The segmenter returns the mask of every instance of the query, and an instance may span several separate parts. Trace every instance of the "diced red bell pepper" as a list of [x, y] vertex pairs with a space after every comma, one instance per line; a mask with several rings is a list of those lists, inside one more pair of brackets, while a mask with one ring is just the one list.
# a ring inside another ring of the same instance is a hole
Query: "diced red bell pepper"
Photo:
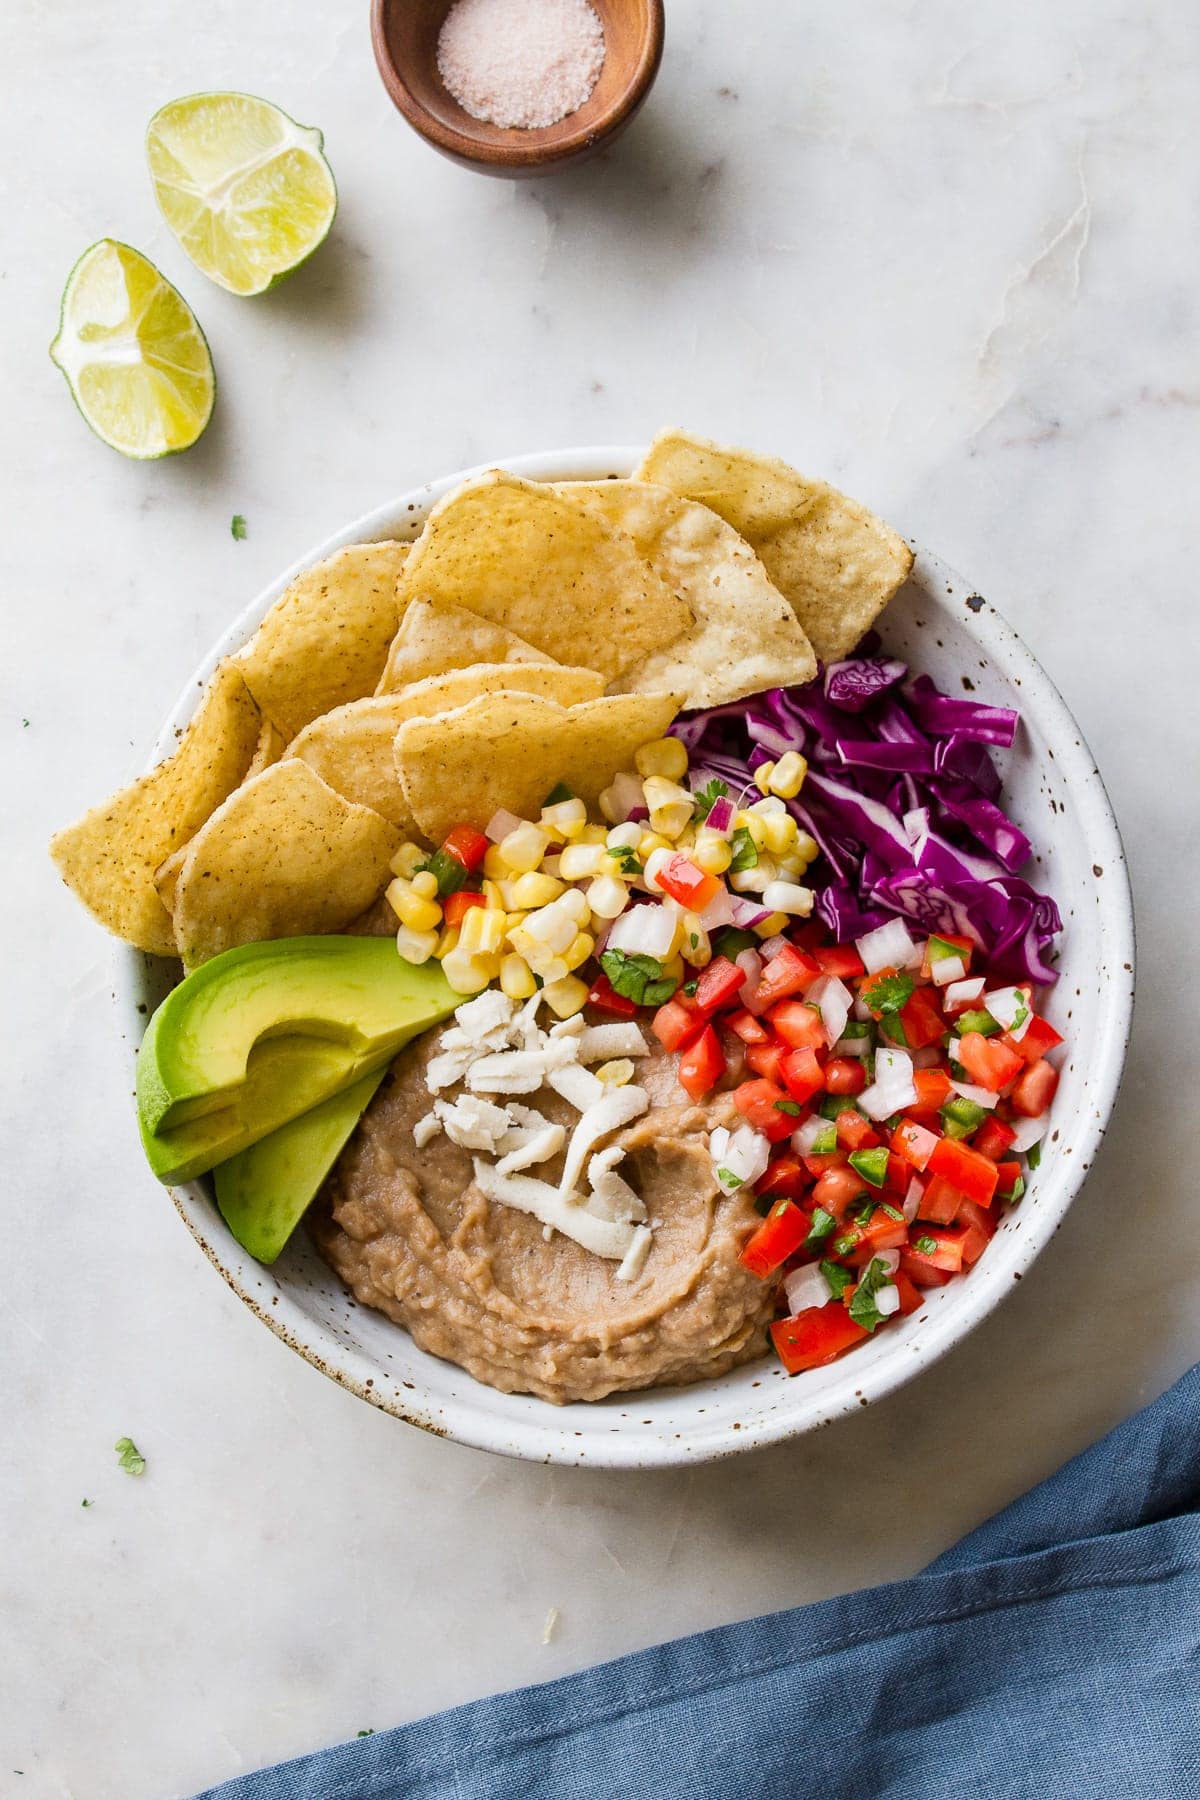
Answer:
[[754, 994], [754, 1003], [763, 1011], [778, 1001], [805, 990], [821, 973], [819, 964], [792, 944], [788, 944], [763, 967], [762, 974]]
[[953, 1224], [958, 1218], [965, 1195], [943, 1176], [933, 1175], [926, 1184], [920, 1203], [920, 1215], [923, 1220], [946, 1225]]
[[788, 1099], [785, 1091], [770, 1080], [761, 1078], [743, 1083], [734, 1090], [733, 1098], [736, 1108], [756, 1130], [773, 1142], [777, 1142], [788, 1136], [795, 1127], [795, 1116], [779, 1108], [777, 1103]]
[[838, 1220], [842, 1218], [850, 1206], [867, 1191], [868, 1187], [856, 1170], [842, 1162], [827, 1169], [819, 1175], [812, 1192], [813, 1206], [820, 1206]]
[[759, 1198], [786, 1198], [797, 1201], [812, 1186], [812, 1178], [798, 1157], [788, 1152], [772, 1160], [765, 1173], [755, 1184], [755, 1192]]
[[938, 1141], [937, 1135], [909, 1119], [903, 1119], [891, 1135], [891, 1148], [915, 1169], [922, 1171], [928, 1167], [930, 1158]]
[[[963, 1226], [926, 1225], [922, 1223], [919, 1229], [914, 1228], [916, 1237], [927, 1237], [934, 1242], [935, 1250], [927, 1252], [910, 1248], [905, 1254], [906, 1260], [924, 1262], [932, 1268], [956, 1274], [963, 1265], [963, 1246], [967, 1233], [967, 1228]], [[914, 1271], [907, 1269], [911, 1279], [919, 1280]]]
[[764, 1045], [770, 1041], [770, 1033], [744, 1006], [724, 1015], [722, 1023], [731, 1030], [747, 1045]]
[[836, 1123], [839, 1146], [850, 1152], [878, 1147], [883, 1141], [863, 1116], [852, 1109], [848, 1108], [838, 1115]]
[[893, 1220], [883, 1211], [876, 1211], [866, 1225], [854, 1227], [853, 1234], [855, 1242], [847, 1257], [858, 1268], [865, 1267], [873, 1256], [884, 1250], [903, 1247], [908, 1242], [908, 1228], [903, 1219]]
[[721, 889], [722, 884], [718, 877], [703, 872], [688, 856], [677, 851], [656, 873], [655, 878], [660, 888], [680, 905], [693, 912], [701, 913]]
[[913, 1051], [940, 1041], [946, 1027], [933, 990], [927, 987], [916, 987], [899, 1014], [907, 1047]]
[[[936, 934], [943, 943], [953, 946], [960, 954], [965, 974], [969, 972], [972, 953], [976, 947], [971, 939], [940, 933]], [[920, 971], [923, 979], [931, 980], [932, 968], [927, 940]]]
[[972, 1081], [991, 1092], [999, 1092], [1026, 1067], [1022, 1058], [999, 1039], [990, 1038], [976, 1032], [967, 1032], [960, 1038], [954, 1052]]
[[470, 872], [474, 872], [482, 866], [490, 842], [484, 834], [468, 825], [458, 825], [450, 831], [443, 842], [442, 849]]
[[916, 1102], [909, 1112], [934, 1113], [951, 1098], [953, 1091], [950, 1078], [946, 1071], [939, 1067], [914, 1070], [913, 1078], [916, 1095]]
[[1006, 1032], [1001, 1040], [1027, 1063], [1034, 1063], [1064, 1041], [1062, 1037], [1046, 1020], [1035, 1014], [1019, 1039]]
[[774, 1203], [763, 1222], [748, 1240], [741, 1253], [739, 1260], [745, 1268], [761, 1279], [765, 1279], [782, 1265], [805, 1242], [811, 1222], [808, 1216], [788, 1198], [781, 1198]]
[[777, 1084], [782, 1085], [781, 1064], [788, 1053], [784, 1045], [775, 1039], [761, 1044], [750, 1044], [746, 1045], [745, 1058], [747, 1064], [757, 1074]]
[[726, 1069], [726, 1061], [717, 1035], [711, 1025], [706, 1025], [696, 1039], [682, 1053], [678, 1069], [678, 1081], [692, 1099], [698, 1100], [711, 1091]]
[[814, 1051], [810, 1048], [789, 1050], [780, 1063], [780, 1076], [791, 1098], [802, 1103], [806, 1102], [823, 1089], [824, 1071]]
[[895, 1272], [892, 1279], [900, 1296], [900, 1304], [899, 1311], [901, 1316], [906, 1316], [918, 1310], [923, 1303], [922, 1295], [900, 1266]]
[[745, 973], [726, 957], [717, 955], [700, 973], [694, 998], [697, 1009], [707, 1016], [731, 1006], [736, 1000], [745, 981]]
[[814, 948], [812, 954], [823, 973], [847, 981], [853, 980], [865, 973], [865, 967], [855, 945], [851, 943]]
[[1013, 1127], [991, 1114], [978, 1128], [973, 1136], [972, 1147], [980, 1154], [998, 1163], [1002, 1161], [1005, 1152], [1015, 1139]]
[[866, 1075], [862, 1059], [856, 1057], [832, 1058], [826, 1063], [824, 1073], [826, 1092], [836, 1096], [852, 1096], [862, 1092], [866, 1085]]
[[446, 894], [442, 901], [443, 921], [447, 927], [455, 927], [460, 925], [465, 914], [474, 907], [486, 905], [484, 897], [480, 892], [465, 888]]
[[1059, 1081], [1059, 1071], [1043, 1059], [1029, 1065], [1015, 1083], [1010, 1096], [1013, 1111], [1021, 1116], [1033, 1118], [1040, 1117], [1048, 1108], [1053, 1100]]
[[659, 1008], [651, 1022], [652, 1030], [668, 1052], [682, 1051], [697, 1038], [705, 1028], [704, 1019], [683, 1006], [676, 995]]
[[869, 1334], [850, 1317], [841, 1302], [831, 1301], [824, 1306], [806, 1309], [792, 1318], [777, 1321], [771, 1325], [771, 1336], [780, 1359], [789, 1375], [826, 1365]]
[[787, 999], [771, 1007], [766, 1016], [778, 1035], [789, 1048], [821, 1050], [826, 1049], [826, 1036], [820, 1013], [816, 1008], [799, 999]]
[[938, 1140], [927, 1165], [931, 1174], [943, 1176], [966, 1197], [984, 1206], [989, 1205], [995, 1193], [998, 1177], [996, 1164], [960, 1141], [943, 1137]]
[[636, 1003], [627, 997], [619, 994], [613, 989], [607, 976], [601, 973], [596, 978], [589, 992], [588, 1003], [598, 1009], [612, 1014], [620, 1019], [629, 1019], [635, 1017], [638, 1011]]

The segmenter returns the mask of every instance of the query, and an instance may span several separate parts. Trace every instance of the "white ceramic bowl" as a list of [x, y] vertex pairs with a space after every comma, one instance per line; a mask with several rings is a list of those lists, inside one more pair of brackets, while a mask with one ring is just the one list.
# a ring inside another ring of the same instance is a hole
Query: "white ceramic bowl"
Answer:
[[[1038, 848], [1033, 879], [1058, 899], [1065, 921], [1059, 981], [1046, 1011], [1069, 1042], [1051, 1138], [1025, 1198], [1007, 1216], [984, 1257], [971, 1273], [927, 1294], [919, 1312], [889, 1327], [834, 1365], [789, 1379], [770, 1357], [710, 1382], [558, 1408], [532, 1397], [500, 1394], [417, 1348], [403, 1330], [354, 1301], [299, 1231], [273, 1269], [260, 1266], [228, 1235], [203, 1180], [172, 1191], [177, 1209], [204, 1252], [241, 1299], [284, 1341], [343, 1386], [401, 1420], [480, 1448], [539, 1461], [629, 1468], [700, 1462], [799, 1435], [888, 1393], [946, 1352], [1002, 1300], [1052, 1235], [1082, 1183], [1109, 1118], [1121, 1077], [1132, 1007], [1134, 950], [1131, 901], [1121, 842], [1100, 775], [1071, 715], [1037, 662], [995, 610], [934, 556], [918, 549], [913, 577], [880, 622], [885, 645], [953, 695], [970, 685], [979, 699], [1020, 708], [1023, 722], [1015, 747], [1002, 755], [1008, 805]], [[348, 542], [415, 537], [430, 506], [473, 471], [466, 470], [401, 496], [312, 550], [251, 604], [213, 648], [165, 725], [152, 760], [167, 754], [218, 660], [241, 646], [296, 572]], [[531, 479], [589, 479], [630, 473], [639, 451], [593, 447], [507, 459], [502, 465]], [[164, 992], [165, 964], [125, 951], [118, 995], [130, 1041], [139, 1041], [147, 1014]]]

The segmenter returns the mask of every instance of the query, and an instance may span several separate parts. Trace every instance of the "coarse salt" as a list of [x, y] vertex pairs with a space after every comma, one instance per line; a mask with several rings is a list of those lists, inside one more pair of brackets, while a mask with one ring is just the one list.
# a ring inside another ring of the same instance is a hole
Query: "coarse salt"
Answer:
[[471, 116], [504, 127], [535, 129], [552, 125], [582, 106], [593, 90], [605, 60], [605, 41], [602, 23], [588, 0], [456, 0], [443, 23], [437, 46], [437, 64], [447, 90]]

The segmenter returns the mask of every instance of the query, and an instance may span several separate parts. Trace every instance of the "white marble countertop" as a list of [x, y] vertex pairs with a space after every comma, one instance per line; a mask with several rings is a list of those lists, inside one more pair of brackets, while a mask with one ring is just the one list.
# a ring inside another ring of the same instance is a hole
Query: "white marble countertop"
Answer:
[[[586, 169], [525, 186], [486, 181], [439, 161], [394, 114], [373, 71], [364, 9], [317, 0], [285, 13], [265, 0], [132, 0], [123, 8], [10, 0], [0, 21], [5, 237], [1, 261], [5, 654], [0, 664], [4, 802], [5, 1442], [0, 1471], [0, 1794], [161, 1800], [281, 1757], [686, 1631], [909, 1572], [1154, 1393], [1200, 1354], [1200, 1231], [1196, 1230], [1193, 940], [1197, 890], [1196, 493], [1200, 485], [1200, 242], [1195, 234], [1200, 43], [1181, 0], [1081, 0], [1052, 9], [884, 0], [802, 9], [674, 0], [657, 91], [619, 148]], [[510, 1464], [420, 1435], [341, 1392], [264, 1331], [215, 1278], [141, 1163], [113, 1015], [110, 947], [60, 888], [42, 849], [48, 832], [131, 774], [201, 652], [263, 582], [343, 521], [428, 476], [524, 449], [644, 439], [666, 421], [774, 450], [843, 485], [962, 569], [1024, 632], [1074, 708], [1107, 776], [1134, 867], [1141, 955], [1138, 1026], [1116, 1126], [1075, 1210], [1029, 1279], [967, 1343], [902, 1393], [808, 1441], [689, 1472], [615, 1476]], [[209, 85], [262, 91], [325, 132], [342, 199], [334, 237], [293, 283], [256, 302], [231, 299], [192, 269], [158, 220], [142, 163], [144, 121], [166, 98]], [[209, 334], [222, 386], [212, 429], [189, 456], [146, 467], [123, 462], [88, 435], [45, 353], [71, 262], [104, 232], [135, 242], [181, 284]], [[111, 1445], [128, 1432], [149, 1459], [142, 1481], [119, 1472]]]

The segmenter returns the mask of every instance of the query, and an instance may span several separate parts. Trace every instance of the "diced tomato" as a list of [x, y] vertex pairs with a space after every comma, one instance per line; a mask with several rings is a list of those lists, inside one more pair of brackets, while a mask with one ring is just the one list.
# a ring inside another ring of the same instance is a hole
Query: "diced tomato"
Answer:
[[950, 1099], [954, 1091], [948, 1074], [943, 1068], [936, 1068], [914, 1070], [913, 1080], [917, 1098], [911, 1112], [935, 1112]]
[[926, 1165], [932, 1174], [945, 1176], [964, 1196], [984, 1206], [990, 1205], [997, 1186], [997, 1165], [960, 1141], [944, 1137], [939, 1139]]
[[774, 1203], [763, 1222], [749, 1239], [742, 1251], [739, 1260], [753, 1274], [763, 1280], [781, 1266], [786, 1259], [798, 1250], [807, 1237], [811, 1221], [808, 1216], [788, 1198], [781, 1198]]
[[745, 973], [726, 957], [717, 956], [703, 969], [698, 978], [695, 1002], [698, 1010], [708, 1016], [733, 1004], [745, 982]]
[[1028, 1065], [1013, 1087], [1010, 1097], [1013, 1111], [1021, 1116], [1033, 1118], [1040, 1117], [1049, 1107], [1054, 1097], [1059, 1081], [1059, 1072], [1043, 1059]]
[[900, 1268], [899, 1272], [904, 1275], [918, 1288], [925, 1288], [941, 1286], [949, 1282], [953, 1277], [951, 1272], [935, 1267], [929, 1258], [921, 1255], [910, 1248], [901, 1253]]
[[1046, 1020], [1035, 1014], [1019, 1039], [1006, 1032], [1001, 1040], [1027, 1063], [1034, 1063], [1064, 1041], [1062, 1037]]
[[661, 889], [680, 905], [694, 912], [702, 912], [723, 885], [717, 877], [704, 872], [685, 854], [677, 851], [657, 872], [655, 878]]
[[[928, 1225], [923, 1224], [913, 1234], [918, 1238], [927, 1237], [935, 1243], [934, 1251], [924, 1252], [911, 1248], [905, 1254], [905, 1260], [926, 1263], [929, 1267], [955, 1274], [961, 1269], [963, 1261], [963, 1246], [968, 1227]], [[920, 1282], [912, 1269], [907, 1269], [911, 1279]]]
[[889, 1152], [886, 1175], [884, 1184], [885, 1188], [900, 1194], [905, 1194], [912, 1179], [912, 1168], [905, 1159], [893, 1152]]
[[839, 1145], [849, 1152], [878, 1147], [882, 1140], [865, 1118], [850, 1107], [838, 1115], [836, 1123]]
[[638, 1008], [635, 1002], [625, 996], [617, 994], [606, 975], [600, 973], [593, 983], [588, 996], [588, 1003], [598, 1009], [610, 1013], [619, 1018], [626, 1019], [632, 1018], [637, 1014]]
[[1010, 1195], [1014, 1190], [1017, 1180], [1021, 1178], [1021, 1164], [1015, 1160], [1002, 1160], [997, 1163], [998, 1175], [997, 1193], [1001, 1196]]
[[866, 1076], [862, 1059], [855, 1057], [833, 1058], [826, 1063], [824, 1074], [826, 1092], [836, 1096], [852, 1096], [862, 1092], [866, 1084]]
[[920, 1215], [922, 1219], [941, 1224], [952, 1224], [957, 1220], [964, 1198], [963, 1194], [942, 1175], [933, 1175], [927, 1183], [920, 1202]]
[[747, 1045], [762, 1045], [769, 1042], [770, 1033], [746, 1008], [742, 1007], [724, 1015], [722, 1023], [731, 1030]]
[[789, 1051], [784, 1057], [780, 1065], [780, 1075], [791, 1099], [805, 1103], [823, 1088], [824, 1072], [812, 1048], [802, 1048]]
[[1014, 1140], [1016, 1135], [1011, 1126], [991, 1115], [978, 1127], [973, 1137], [972, 1146], [979, 1154], [1000, 1163], [1007, 1148]]
[[478, 870], [482, 865], [490, 842], [482, 833], [467, 825], [458, 825], [451, 830], [443, 842], [442, 849], [470, 872]]
[[703, 1019], [682, 1005], [677, 995], [658, 1008], [650, 1027], [667, 1051], [672, 1052], [686, 1049], [706, 1028]]
[[939, 1042], [945, 1030], [945, 1024], [932, 989], [925, 987], [916, 987], [899, 1014], [904, 1033], [904, 1040], [909, 1049], [914, 1050]]
[[781, 1066], [787, 1052], [786, 1048], [782, 1043], [773, 1040], [757, 1044], [753, 1043], [746, 1045], [745, 1059], [749, 1067], [762, 1077], [778, 1084], [782, 1083]]
[[459, 926], [466, 913], [474, 907], [486, 905], [484, 897], [480, 892], [464, 888], [448, 894], [442, 899], [443, 921], [447, 927]]
[[822, 973], [847, 981], [853, 980], [865, 973], [865, 967], [857, 949], [853, 943], [815, 948], [812, 953]]
[[679, 1061], [678, 1078], [680, 1084], [693, 1100], [699, 1100], [711, 1091], [726, 1069], [726, 1061], [717, 1035], [712, 1026], [705, 1026], [698, 1037], [684, 1051]]
[[775, 1003], [807, 988], [821, 973], [819, 965], [810, 957], [789, 943], [764, 966], [754, 997], [755, 1004], [764, 1010]]
[[1022, 1058], [1000, 1040], [986, 1037], [976, 1032], [968, 1032], [960, 1038], [956, 1047], [956, 1055], [972, 1081], [992, 1092], [998, 1092], [1017, 1076], [1025, 1066]]
[[851, 1204], [867, 1191], [867, 1185], [856, 1171], [843, 1162], [830, 1167], [820, 1174], [812, 1191], [813, 1206], [820, 1206], [837, 1219], [841, 1219]]
[[938, 1140], [937, 1135], [911, 1120], [903, 1119], [892, 1134], [891, 1148], [916, 1170], [923, 1170], [928, 1167], [930, 1158]]
[[771, 1325], [771, 1335], [779, 1358], [790, 1375], [830, 1363], [845, 1351], [869, 1334], [850, 1317], [841, 1302], [831, 1301], [822, 1307], [809, 1308], [791, 1318], [777, 1321]]
[[779, 1108], [777, 1103], [788, 1099], [785, 1091], [770, 1080], [761, 1078], [743, 1083], [734, 1090], [733, 1099], [736, 1107], [753, 1127], [774, 1143], [788, 1136], [795, 1127], [795, 1116]]
[[996, 1222], [985, 1208], [979, 1207], [968, 1200], [964, 1200], [959, 1210], [958, 1225], [964, 1229], [962, 1252], [964, 1267], [973, 1266], [979, 1259], [996, 1230]]
[[812, 1184], [812, 1180], [804, 1166], [794, 1154], [786, 1153], [772, 1160], [765, 1173], [755, 1184], [755, 1191], [758, 1197], [785, 1198], [797, 1201]]
[[821, 1050], [826, 1049], [826, 1035], [819, 1011], [801, 1000], [789, 999], [772, 1006], [766, 1016], [783, 1042], [791, 1048]]
[[855, 1243], [849, 1254], [849, 1260], [857, 1267], [862, 1268], [880, 1251], [905, 1246], [908, 1239], [908, 1228], [903, 1219], [894, 1220], [881, 1210], [875, 1212], [868, 1223], [854, 1228]]
[[[960, 954], [965, 974], [969, 971], [971, 959], [975, 946], [971, 939], [938, 932], [937, 935], [941, 942], [953, 946]], [[924, 980], [930, 980], [933, 973], [929, 955], [928, 941], [925, 948], [920, 972]]]
[[900, 1295], [900, 1315], [905, 1316], [917, 1311], [923, 1303], [923, 1299], [918, 1289], [905, 1273], [902, 1266], [893, 1274], [893, 1281]]

